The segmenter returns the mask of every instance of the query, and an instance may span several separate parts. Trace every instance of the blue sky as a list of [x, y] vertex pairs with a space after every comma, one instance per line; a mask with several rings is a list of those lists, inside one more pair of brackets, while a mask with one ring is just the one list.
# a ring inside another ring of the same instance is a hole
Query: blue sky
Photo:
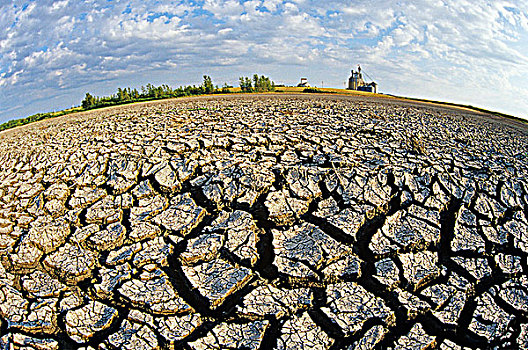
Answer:
[[296, 84], [301, 77], [308, 77], [312, 86], [343, 87], [353, 67], [358, 64], [378, 83], [380, 92], [475, 105], [528, 119], [528, 0], [497, 1], [463, 0], [381, 0], [341, 1], [289, 0], [219, 1], [215, 0], [175, 1], [154, 0], [16, 1], [0, 1], [0, 122], [40, 112], [63, 109], [79, 104], [87, 91], [99, 96], [112, 94], [120, 87], [167, 83], [172, 86], [200, 84], [203, 74], [210, 75], [215, 84], [237, 84], [239, 76], [257, 73], [269, 76], [277, 83]]

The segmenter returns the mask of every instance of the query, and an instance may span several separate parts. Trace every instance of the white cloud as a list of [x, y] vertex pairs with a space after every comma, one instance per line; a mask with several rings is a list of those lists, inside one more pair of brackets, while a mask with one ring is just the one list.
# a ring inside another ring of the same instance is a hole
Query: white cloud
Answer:
[[265, 0], [262, 2], [262, 6], [271, 12], [275, 12], [278, 8], [281, 3], [282, 5], [282, 1], [280, 0]]
[[235, 17], [240, 16], [244, 10], [244, 6], [237, 1], [233, 0], [222, 1], [220, 0], [205, 0], [203, 7], [203, 9], [212, 13], [216, 18]]
[[68, 5], [69, 1], [70, 0], [66, 0], [62, 1], [58, 1], [53, 3], [51, 7], [50, 11], [56, 11], [64, 8]]
[[218, 34], [223, 35], [227, 34], [234, 31], [233, 30], [232, 28], [225, 28], [220, 30], [219, 29]]

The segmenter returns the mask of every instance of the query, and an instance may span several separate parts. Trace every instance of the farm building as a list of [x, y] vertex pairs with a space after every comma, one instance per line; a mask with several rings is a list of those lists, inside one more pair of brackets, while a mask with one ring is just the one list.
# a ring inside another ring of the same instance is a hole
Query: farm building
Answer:
[[301, 78], [300, 83], [296, 86], [299, 87], [310, 87], [310, 83], [309, 85], [308, 80], [307, 78]]
[[349, 79], [348, 82], [348, 89], [350, 90], [354, 90], [371, 92], [376, 93], [377, 91], [377, 83], [373, 82], [367, 83], [364, 81], [363, 76], [361, 72], [361, 68], [358, 64], [358, 70], [356, 71], [352, 70], [351, 72], [352, 74]]

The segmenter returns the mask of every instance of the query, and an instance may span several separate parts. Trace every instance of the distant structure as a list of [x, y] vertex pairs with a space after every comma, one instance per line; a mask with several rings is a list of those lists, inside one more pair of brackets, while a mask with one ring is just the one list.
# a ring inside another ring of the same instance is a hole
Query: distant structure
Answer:
[[309, 85], [308, 80], [307, 78], [301, 78], [300, 83], [296, 86], [299, 87], [310, 87], [310, 83]]
[[363, 78], [360, 65], [358, 65], [358, 69], [357, 71], [351, 70], [352, 75], [351, 76], [348, 81], [348, 89], [351, 90], [363, 91], [375, 93], [377, 92], [377, 83], [373, 82], [367, 83], [363, 80]]

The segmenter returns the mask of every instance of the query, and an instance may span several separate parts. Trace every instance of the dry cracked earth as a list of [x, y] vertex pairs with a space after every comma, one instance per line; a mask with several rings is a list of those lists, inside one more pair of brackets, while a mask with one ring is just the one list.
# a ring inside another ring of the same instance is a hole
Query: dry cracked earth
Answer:
[[470, 112], [399, 102], [335, 96], [263, 95], [175, 100], [95, 111], [30, 125], [0, 134], [0, 349], [403, 349], [528, 348], [528, 128]]

